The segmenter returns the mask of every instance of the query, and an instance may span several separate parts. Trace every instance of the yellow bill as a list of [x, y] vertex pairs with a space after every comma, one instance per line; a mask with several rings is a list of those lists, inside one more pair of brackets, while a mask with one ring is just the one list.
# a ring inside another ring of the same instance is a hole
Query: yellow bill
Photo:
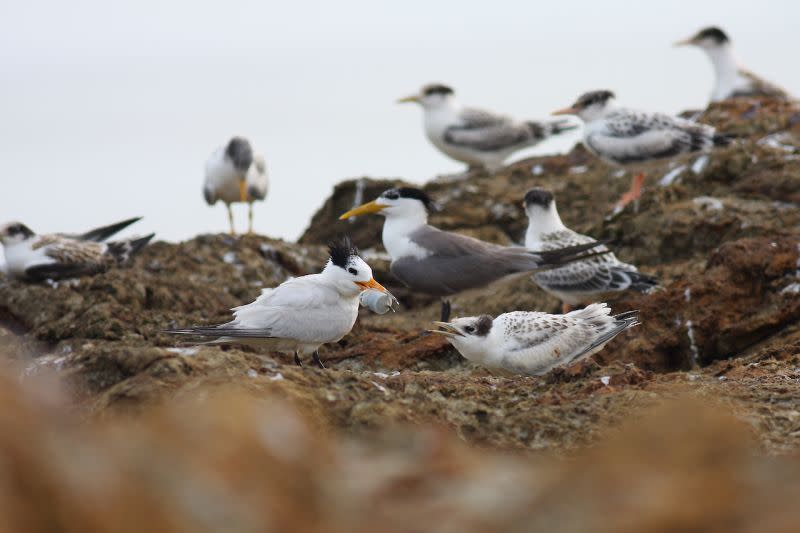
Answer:
[[247, 202], [248, 199], [247, 184], [246, 180], [240, 178], [239, 183], [240, 201], [243, 202]]
[[447, 337], [464, 336], [460, 331], [449, 323], [445, 322], [434, 321], [433, 323], [441, 329], [433, 330], [427, 330], [428, 332], [442, 335]]
[[366, 282], [361, 282], [355, 281], [357, 282], [353, 282], [364, 290], [370, 289], [375, 290], [386, 293], [388, 291], [373, 278]]
[[560, 109], [555, 111], [550, 114], [554, 115], [575, 115], [577, 114], [577, 110], [573, 107], [568, 107], [566, 108]]
[[398, 98], [397, 103], [417, 103], [420, 101], [420, 97], [417, 95], [411, 95], [399, 99]]
[[387, 207], [387, 206], [379, 204], [373, 201], [367, 203], [360, 206], [354, 208], [348, 211], [339, 217], [340, 220], [345, 220], [351, 217], [366, 214], [372, 214], [377, 213]]

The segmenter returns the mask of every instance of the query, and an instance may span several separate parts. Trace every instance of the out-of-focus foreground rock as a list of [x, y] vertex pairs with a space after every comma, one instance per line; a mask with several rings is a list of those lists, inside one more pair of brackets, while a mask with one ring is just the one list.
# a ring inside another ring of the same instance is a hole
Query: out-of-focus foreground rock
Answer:
[[[650, 295], [625, 295], [611, 303], [615, 313], [638, 308], [642, 325], [618, 337], [591, 361], [538, 378], [504, 378], [470, 366], [440, 338], [420, 334], [438, 314], [438, 301], [408, 292], [392, 280], [380, 242], [380, 217], [339, 222], [336, 217], [359, 201], [368, 201], [397, 180], [353, 180], [338, 185], [297, 245], [260, 237], [201, 236], [180, 244], [155, 243], [144, 250], [131, 267], [59, 284], [29, 285], [0, 278], [0, 513], [5, 531], [174, 530], [428, 531], [564, 530], [621, 531], [791, 531], [800, 519], [792, 503], [800, 493], [800, 364], [800, 110], [792, 103], [745, 100], [714, 106], [700, 119], [740, 136], [735, 144], [705, 157], [646, 165], [647, 187], [638, 212], [626, 211], [610, 221], [603, 218], [631, 179], [577, 148], [566, 155], [523, 160], [495, 177], [475, 176], [456, 182], [434, 181], [424, 186], [443, 208], [431, 218], [434, 225], [498, 242], [520, 242], [527, 221], [520, 203], [527, 188], [544, 185], [555, 192], [563, 220], [576, 230], [613, 241], [619, 257], [662, 279], [663, 288]], [[363, 311], [351, 335], [320, 352], [330, 369], [296, 368], [288, 358], [259, 348], [192, 346], [161, 332], [165, 327], [225, 321], [229, 308], [253, 300], [264, 287], [319, 269], [326, 259], [324, 242], [341, 232], [352, 235], [380, 281], [397, 294], [403, 305], [399, 313], [380, 316]], [[558, 303], [523, 276], [455, 297], [454, 314], [498, 313], [518, 309], [558, 310]]]

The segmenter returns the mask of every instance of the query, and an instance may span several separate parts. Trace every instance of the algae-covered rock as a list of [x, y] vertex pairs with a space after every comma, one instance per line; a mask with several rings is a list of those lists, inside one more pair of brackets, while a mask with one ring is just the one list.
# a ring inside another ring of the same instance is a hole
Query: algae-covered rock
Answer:
[[[405, 180], [355, 179], [338, 184], [297, 244], [255, 236], [202, 235], [179, 244], [157, 242], [147, 247], [129, 267], [61, 283], [33, 285], [0, 278], [0, 370], [31, 381], [53, 374], [66, 391], [60, 401], [89, 420], [113, 421], [123, 416], [146, 417], [158, 410], [156, 428], [193, 423], [161, 408], [177, 398], [201, 398], [226, 386], [249, 399], [226, 404], [235, 438], [252, 438], [242, 419], [266, 398], [301, 414], [296, 422], [338, 450], [348, 450], [343, 434], [370, 450], [380, 450], [380, 440], [400, 427], [438, 427], [438, 438], [402, 432], [441, 443], [442, 465], [466, 452], [471, 466], [464, 467], [479, 486], [492, 476], [472, 463], [474, 450], [463, 452], [458, 440], [487, 449], [573, 454], [597, 442], [629, 418], [642, 417], [641, 408], [682, 394], [714, 399], [749, 424], [761, 449], [776, 453], [798, 448], [797, 414], [800, 410], [797, 369], [800, 352], [800, 276], [797, 253], [800, 240], [800, 137], [797, 104], [750, 100], [713, 105], [699, 118], [737, 136], [733, 144], [708, 155], [645, 164], [646, 190], [637, 210], [630, 208], [613, 218], [605, 217], [636, 169], [611, 168], [579, 146], [566, 154], [525, 159], [492, 176], [473, 174], [461, 180], [434, 180], [422, 186], [441, 207], [429, 219], [438, 227], [505, 244], [520, 243], [527, 223], [521, 201], [528, 188], [542, 186], [554, 190], [563, 220], [575, 230], [609, 240], [618, 257], [661, 279], [661, 287], [650, 294], [623, 294], [609, 303], [615, 312], [638, 310], [642, 325], [621, 334], [590, 360], [540, 378], [496, 376], [465, 361], [444, 339], [424, 332], [439, 315], [439, 300], [408, 291], [392, 277], [381, 244], [381, 216], [339, 222], [338, 215]], [[379, 316], [363, 308], [355, 327], [343, 340], [320, 350], [328, 370], [294, 366], [291, 357], [253, 346], [196, 346], [162, 332], [170, 327], [226, 321], [230, 310], [290, 277], [318, 271], [326, 263], [326, 242], [344, 232], [351, 235], [379, 280], [400, 299], [400, 310]], [[497, 314], [514, 310], [559, 311], [559, 302], [544, 293], [524, 274], [455, 296], [453, 315]], [[220, 407], [212, 403], [210, 418], [198, 417], [197, 439], [215, 450], [224, 440], [204, 433], [228, 428]], [[289, 471], [329, 498], [327, 471], [316, 478], [307, 467]], [[420, 457], [404, 449], [398, 468], [401, 479], [428, 479], [412, 466]], [[343, 459], [349, 468], [368, 468], [372, 463], [354, 455]], [[639, 444], [633, 453], [643, 463], [654, 460]], [[696, 466], [695, 449], [675, 463]], [[155, 454], [168, 463], [172, 455], [162, 450]], [[275, 421], [279, 415], [268, 408], [264, 417]], [[307, 452], [317, 468], [316, 448]], [[289, 448], [310, 446], [290, 440]], [[544, 484], [555, 493], [567, 489]], [[34, 421], [27, 432], [41, 431]], [[594, 476], [607, 475], [599, 466]]]

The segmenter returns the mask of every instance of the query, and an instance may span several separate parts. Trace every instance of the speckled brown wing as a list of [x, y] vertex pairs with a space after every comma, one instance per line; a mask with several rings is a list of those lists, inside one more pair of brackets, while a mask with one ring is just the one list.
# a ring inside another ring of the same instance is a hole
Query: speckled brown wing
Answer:
[[785, 90], [778, 86], [761, 78], [749, 71], [742, 69], [738, 72], [742, 77], [747, 78], [751, 83], [751, 90], [736, 90], [730, 97], [767, 96], [777, 98], [788, 99], [789, 95]]
[[49, 244], [46, 248], [46, 255], [54, 259], [62, 264], [81, 264], [88, 265], [107, 266], [107, 258], [104, 254], [106, 246], [102, 244], [89, 241], [80, 241], [61, 238]]
[[106, 270], [114, 260], [105, 254], [107, 245], [90, 241], [80, 241], [56, 235], [46, 235], [39, 238], [31, 249], [44, 249], [46, 256], [51, 258], [56, 262], [33, 266], [26, 269], [25, 273], [28, 279], [36, 281], [47, 279], [54, 280], [93, 274]]

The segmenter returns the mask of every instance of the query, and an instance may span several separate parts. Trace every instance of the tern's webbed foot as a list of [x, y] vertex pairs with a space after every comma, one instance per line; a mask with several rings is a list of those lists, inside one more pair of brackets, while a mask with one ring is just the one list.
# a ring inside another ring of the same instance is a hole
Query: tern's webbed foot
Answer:
[[313, 354], [312, 359], [313, 361], [319, 368], [324, 369], [326, 368], [320, 359], [317, 351], [316, 350]]

